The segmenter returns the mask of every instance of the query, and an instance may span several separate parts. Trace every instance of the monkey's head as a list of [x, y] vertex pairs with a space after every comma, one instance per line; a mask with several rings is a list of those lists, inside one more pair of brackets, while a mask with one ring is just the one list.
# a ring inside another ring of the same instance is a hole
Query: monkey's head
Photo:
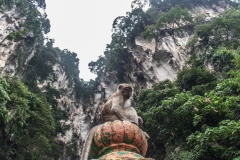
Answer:
[[120, 84], [118, 87], [118, 91], [120, 91], [122, 93], [123, 97], [125, 100], [129, 99], [132, 95], [133, 90], [131, 86], [131, 85], [124, 83], [125, 84]]

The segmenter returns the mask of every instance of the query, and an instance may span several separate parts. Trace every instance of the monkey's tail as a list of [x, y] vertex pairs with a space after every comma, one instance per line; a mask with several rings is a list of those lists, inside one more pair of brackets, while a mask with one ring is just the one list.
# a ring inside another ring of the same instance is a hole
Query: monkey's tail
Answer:
[[98, 125], [94, 127], [93, 127], [88, 134], [86, 139], [84, 145], [81, 156], [81, 160], [88, 160], [89, 153], [93, 138], [93, 135], [95, 131], [99, 125]]

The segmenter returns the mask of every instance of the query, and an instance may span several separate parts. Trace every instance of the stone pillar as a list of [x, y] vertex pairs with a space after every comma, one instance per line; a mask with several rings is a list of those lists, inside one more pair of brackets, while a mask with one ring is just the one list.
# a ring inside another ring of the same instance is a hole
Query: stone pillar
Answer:
[[89, 156], [93, 160], [128, 160], [136, 160], [134, 159], [143, 160], [152, 160], [154, 159], [144, 158], [146, 154], [148, 146], [147, 140], [144, 132], [136, 125], [128, 121], [121, 121], [117, 120], [112, 122], [107, 122], [99, 126], [96, 130], [94, 134], [90, 151]]

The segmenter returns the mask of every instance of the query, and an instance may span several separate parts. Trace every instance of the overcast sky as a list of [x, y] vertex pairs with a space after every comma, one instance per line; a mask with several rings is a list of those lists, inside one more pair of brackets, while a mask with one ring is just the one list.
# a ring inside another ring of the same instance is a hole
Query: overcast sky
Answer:
[[86, 81], [89, 81], [89, 79], [95, 79], [96, 75], [89, 72], [88, 65], [89, 61], [96, 61], [100, 55], [103, 55], [106, 45], [111, 42], [111, 33], [112, 23], [115, 18], [119, 16], [125, 16], [127, 11], [130, 11], [131, 5], [131, 0], [56, 0], [46, 0], [46, 12], [50, 20], [51, 26], [51, 31], [47, 36], [50, 38], [55, 39], [54, 47], [58, 47], [61, 49], [68, 49], [69, 51], [77, 53], [80, 60], [80, 66], [79, 64], [80, 74], [80, 78], [82, 78]]

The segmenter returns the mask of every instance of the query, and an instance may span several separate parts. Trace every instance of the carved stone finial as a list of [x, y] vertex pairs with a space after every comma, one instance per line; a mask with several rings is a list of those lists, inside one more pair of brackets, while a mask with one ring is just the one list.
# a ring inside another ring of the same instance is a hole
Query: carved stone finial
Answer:
[[96, 159], [98, 158], [102, 160], [107, 160], [105, 159], [112, 160], [128, 160], [141, 159], [148, 160], [144, 158], [146, 154], [148, 146], [147, 141], [147, 140], [143, 131], [136, 125], [128, 121], [123, 121], [118, 120], [111, 122], [107, 122], [99, 126], [95, 131], [89, 155], [90, 158], [94, 158]]

